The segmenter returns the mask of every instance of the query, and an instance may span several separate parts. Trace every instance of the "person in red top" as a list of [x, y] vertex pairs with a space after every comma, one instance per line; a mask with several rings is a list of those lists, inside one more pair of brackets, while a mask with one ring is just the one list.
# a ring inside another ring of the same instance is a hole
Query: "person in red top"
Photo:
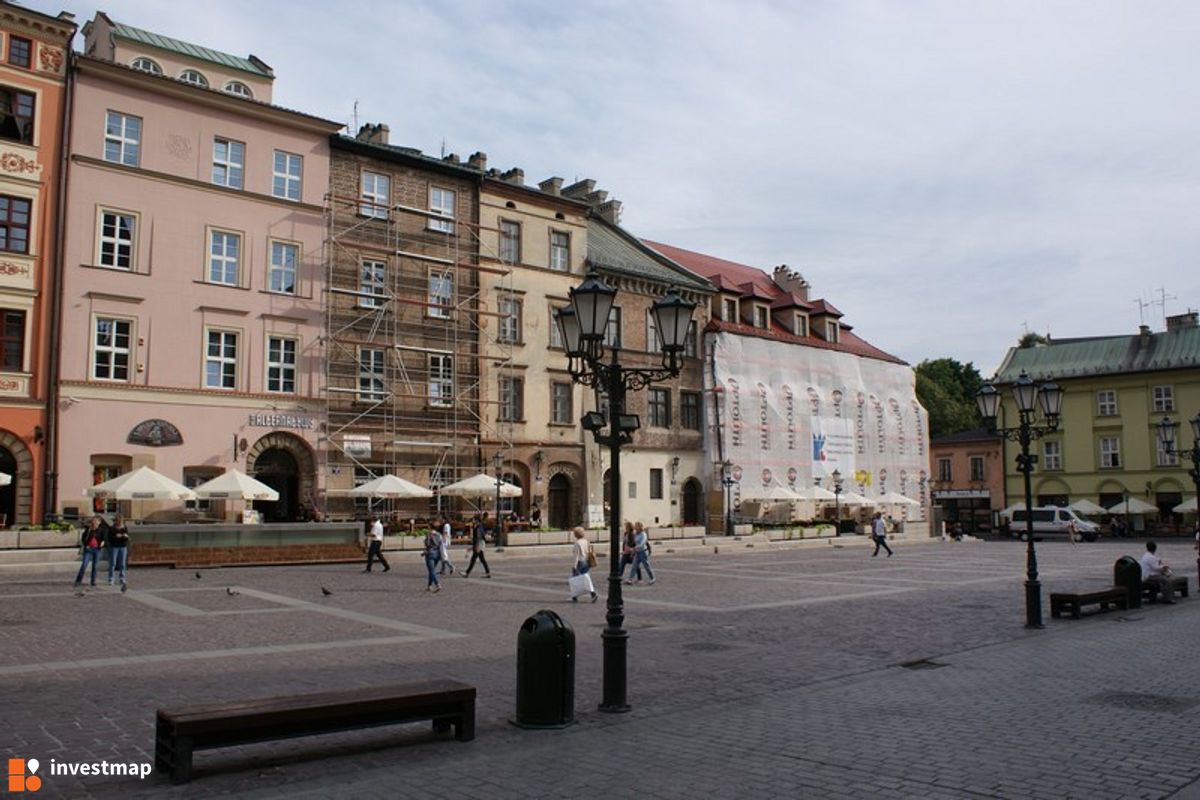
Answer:
[[79, 571], [74, 582], [76, 587], [80, 586], [89, 562], [91, 566], [90, 586], [96, 586], [96, 574], [100, 551], [105, 542], [105, 533], [101, 519], [98, 515], [91, 518], [81, 534], [81, 545], [82, 559]]

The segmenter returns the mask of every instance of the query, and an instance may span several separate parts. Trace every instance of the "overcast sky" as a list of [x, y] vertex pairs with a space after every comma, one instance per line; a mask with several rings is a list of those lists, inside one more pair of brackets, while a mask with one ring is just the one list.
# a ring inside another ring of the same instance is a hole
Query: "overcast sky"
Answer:
[[[275, 102], [352, 124], [378, 121], [390, 125], [392, 141], [434, 153], [485, 151], [494, 168], [522, 167], [530, 184], [549, 176], [590, 177], [624, 204], [622, 224], [637, 235], [764, 268], [784, 263], [800, 271], [867, 340], [912, 362], [946, 356], [973, 362], [986, 376], [1025, 329], [1063, 337], [1134, 333], [1143, 319], [1136, 301], [1166, 297], [1166, 314], [1200, 307], [1200, 105], [1195, 88], [1200, 69], [1200, 2], [1142, 2], [708, 2], [704, 0], [577, 2], [321, 2], [113, 0], [103, 9], [119, 21], [240, 55], [254, 53], [276, 69]], [[96, 7], [36, 3], [39, 11], [71, 10], [83, 23]], [[1144, 322], [1161, 330], [1164, 305], [1145, 307]]]

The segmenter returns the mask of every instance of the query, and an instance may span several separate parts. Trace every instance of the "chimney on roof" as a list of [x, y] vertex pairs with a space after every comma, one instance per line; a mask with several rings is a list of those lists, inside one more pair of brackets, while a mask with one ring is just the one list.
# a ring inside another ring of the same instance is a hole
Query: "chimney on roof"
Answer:
[[1200, 312], [1190, 310], [1185, 313], [1166, 317], [1166, 330], [1169, 332], [1200, 327]]
[[1148, 343], [1151, 337], [1151, 331], [1150, 326], [1143, 324], [1139, 325], [1139, 335], [1140, 343], [1144, 344]]
[[450, 153], [443, 158], [443, 161], [452, 164], [457, 165], [461, 163], [460, 157], [454, 153]]
[[543, 181], [538, 184], [540, 190], [546, 193], [554, 195], [560, 195], [562, 190], [563, 179], [557, 176], [553, 176]]
[[356, 137], [357, 140], [370, 144], [388, 145], [389, 141], [389, 137], [390, 129], [388, 125], [382, 123], [373, 125], [369, 123], [361, 126]]
[[785, 263], [776, 267], [773, 271], [772, 277], [775, 284], [785, 291], [792, 293], [806, 303], [809, 299], [809, 293], [810, 285], [798, 271], [791, 270]]
[[613, 199], [593, 206], [597, 214], [602, 218], [614, 225], [620, 225], [620, 216], [622, 204], [619, 200]]
[[477, 151], [468, 157], [467, 163], [469, 167], [482, 171], [486, 171], [487, 165], [487, 155], [481, 151]]
[[580, 199], [594, 191], [595, 187], [596, 181], [592, 179], [583, 179], [562, 189], [562, 195], [569, 198]]
[[500, 174], [500, 180], [519, 186], [524, 186], [524, 170], [515, 167]]

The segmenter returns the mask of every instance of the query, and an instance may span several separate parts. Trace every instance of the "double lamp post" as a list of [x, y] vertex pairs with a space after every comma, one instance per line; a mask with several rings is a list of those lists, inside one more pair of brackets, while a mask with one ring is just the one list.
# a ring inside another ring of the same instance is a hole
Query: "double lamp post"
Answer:
[[[1176, 446], [1176, 434], [1179, 423], [1173, 422], [1166, 416], [1156, 425], [1159, 442], [1164, 452], [1169, 455], [1180, 456], [1190, 459], [1192, 466], [1188, 473], [1192, 480], [1196, 494], [1195, 501], [1197, 505], [1198, 523], [1200, 529], [1200, 413], [1189, 421], [1193, 436], [1193, 443], [1191, 449], [1181, 449]], [[1200, 574], [1200, 549], [1197, 550], [1197, 569]]]
[[592, 433], [597, 443], [608, 447], [610, 455], [609, 502], [610, 572], [608, 582], [606, 626], [602, 634], [603, 664], [603, 696], [598, 710], [613, 713], [627, 712], [630, 708], [626, 700], [626, 657], [628, 634], [622, 627], [624, 619], [620, 566], [621, 534], [620, 448], [632, 440], [632, 435], [640, 426], [639, 416], [625, 412], [625, 393], [677, 377], [680, 373], [687, 335], [696, 303], [684, 300], [673, 287], [650, 307], [662, 356], [660, 368], [625, 368], [618, 361], [619, 346], [604, 342], [617, 290], [608, 285], [593, 269], [579, 286], [570, 290], [571, 305], [556, 310], [556, 317], [573, 381], [599, 390], [607, 399], [607, 413], [596, 411], [586, 413], [581, 420], [582, 427]]

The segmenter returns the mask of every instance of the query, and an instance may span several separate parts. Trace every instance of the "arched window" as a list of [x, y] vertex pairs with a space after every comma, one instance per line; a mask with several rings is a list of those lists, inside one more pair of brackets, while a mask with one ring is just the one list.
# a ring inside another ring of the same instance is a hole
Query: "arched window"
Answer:
[[199, 72], [195, 70], [189, 69], [183, 71], [179, 77], [181, 81], [206, 88], [209, 86], [208, 80]]
[[155, 75], [162, 75], [162, 70], [159, 64], [152, 59], [145, 57], [137, 57], [130, 64], [131, 68], [149, 73]]
[[245, 84], [239, 81], [230, 81], [223, 87], [225, 92], [235, 95], [253, 99], [253, 94], [250, 88]]

